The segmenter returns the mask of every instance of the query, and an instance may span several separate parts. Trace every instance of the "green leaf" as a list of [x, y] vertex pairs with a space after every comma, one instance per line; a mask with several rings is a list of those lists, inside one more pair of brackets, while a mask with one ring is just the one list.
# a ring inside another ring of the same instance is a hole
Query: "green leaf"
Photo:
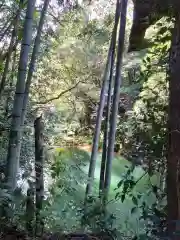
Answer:
[[21, 28], [18, 32], [18, 40], [22, 40], [23, 34], [23, 30]]
[[121, 202], [123, 203], [125, 199], [125, 194], [121, 195]]
[[131, 214], [133, 214], [137, 212], [137, 207], [133, 207], [131, 210]]
[[136, 185], [135, 181], [131, 180], [130, 179], [129, 184], [131, 189]]
[[152, 188], [153, 193], [156, 195], [158, 190], [157, 186], [155, 185], [153, 185]]
[[120, 188], [123, 183], [123, 180], [121, 180], [117, 185], [118, 188]]
[[149, 63], [150, 61], [150, 57], [148, 57], [146, 58]]
[[36, 9], [33, 14], [33, 18], [36, 19], [38, 19], [40, 14], [39, 13]]
[[117, 194], [116, 192], [115, 199], [119, 198], [120, 192], [118, 192]]
[[137, 197], [139, 200], [142, 196], [142, 194], [140, 193], [139, 194], [138, 192]]
[[132, 202], [137, 206], [138, 205], [138, 201], [136, 197], [134, 195], [132, 198]]

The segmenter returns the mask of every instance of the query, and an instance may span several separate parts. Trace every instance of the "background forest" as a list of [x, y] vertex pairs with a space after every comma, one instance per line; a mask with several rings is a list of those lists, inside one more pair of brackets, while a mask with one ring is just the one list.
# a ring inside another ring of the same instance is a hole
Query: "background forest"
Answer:
[[[96, 140], [98, 108], [101, 104], [101, 94], [103, 87], [103, 79], [107, 78], [107, 66], [109, 53], [113, 45], [113, 34], [115, 27], [119, 1], [96, 0], [92, 1], [32, 0], [0, 0], [0, 199], [0, 239], [66, 239], [64, 234], [76, 233], [79, 237], [86, 233], [96, 235], [97, 239], [139, 240], [148, 239], [163, 239], [170, 233], [172, 240], [180, 239], [172, 234], [179, 231], [178, 227], [168, 223], [180, 219], [179, 206], [179, 164], [180, 158], [179, 145], [180, 141], [179, 136], [180, 99], [178, 77], [179, 52], [178, 32], [180, 27], [179, 4], [175, 1], [169, 5], [169, 1], [153, 0], [153, 5], [136, 0], [128, 2], [127, 13], [122, 16], [127, 0], [121, 0], [121, 23], [125, 18], [127, 23], [116, 27], [117, 32], [125, 28], [125, 36], [121, 43], [114, 41], [114, 49], [121, 46], [123, 50], [122, 54], [115, 50], [114, 59], [122, 61], [122, 67], [111, 63], [111, 77], [113, 84], [117, 78], [117, 67], [121, 68], [120, 72], [121, 86], [117, 106], [117, 121], [115, 142], [113, 142], [113, 160], [111, 165], [106, 165], [106, 171], [110, 173], [106, 193], [102, 185], [103, 167], [103, 155], [112, 141], [104, 138], [108, 125], [108, 107], [114, 104], [108, 101], [107, 85], [104, 96], [105, 106], [102, 113], [102, 127]], [[98, 153], [94, 153], [97, 146]], [[174, 27], [174, 39], [172, 32]]]

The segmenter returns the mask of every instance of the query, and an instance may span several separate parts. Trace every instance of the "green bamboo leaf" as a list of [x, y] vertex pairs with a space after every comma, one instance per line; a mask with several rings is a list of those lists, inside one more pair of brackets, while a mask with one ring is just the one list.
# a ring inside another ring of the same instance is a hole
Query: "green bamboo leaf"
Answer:
[[132, 198], [132, 202], [137, 206], [138, 205], [138, 201], [136, 197], [134, 195]]
[[131, 214], [133, 214], [137, 212], [137, 207], [133, 207], [131, 210]]

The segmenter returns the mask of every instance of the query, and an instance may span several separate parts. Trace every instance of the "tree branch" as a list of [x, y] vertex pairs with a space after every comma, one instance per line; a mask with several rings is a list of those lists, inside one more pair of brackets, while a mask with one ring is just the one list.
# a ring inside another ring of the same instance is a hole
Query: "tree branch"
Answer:
[[57, 21], [60, 26], [64, 26], [60, 20], [61, 19], [57, 19], [59, 18], [55, 16], [52, 12], [48, 11], [48, 13], [53, 19], [54, 21], [55, 19], [56, 23]]
[[78, 82], [73, 86], [70, 88], [63, 91], [58, 95], [55, 97], [53, 97], [44, 101], [36, 102], [34, 103], [37, 104], [46, 104], [53, 101], [53, 100], [57, 100], [58, 99], [67, 93], [71, 91], [77, 87], [81, 81]]

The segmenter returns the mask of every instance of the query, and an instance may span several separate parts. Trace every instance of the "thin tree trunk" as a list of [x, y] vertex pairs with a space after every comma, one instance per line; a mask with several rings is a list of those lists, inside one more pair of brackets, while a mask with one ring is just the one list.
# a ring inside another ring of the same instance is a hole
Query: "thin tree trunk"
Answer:
[[[32, 54], [28, 72], [27, 78], [24, 95], [22, 111], [21, 116], [21, 128], [23, 128], [26, 114], [26, 110], [29, 97], [30, 86], [31, 84], [35, 66], [37, 57], [38, 55], [40, 45], [41, 35], [44, 23], [45, 18], [50, 0], [45, 0], [40, 19], [36, 37], [35, 39], [34, 46]], [[21, 139], [18, 143], [18, 153], [17, 157], [19, 158], [20, 157], [21, 141]], [[22, 130], [21, 133], [20, 140], [22, 136]]]
[[99, 193], [100, 197], [103, 192], [104, 188], [104, 179], [105, 171], [107, 156], [108, 139], [109, 125], [110, 116], [111, 110], [111, 98], [113, 86], [113, 75], [115, 56], [116, 41], [117, 33], [117, 29], [119, 21], [120, 13], [120, 4], [119, 0], [117, 0], [116, 8], [115, 19], [114, 27], [112, 35], [112, 48], [111, 65], [109, 81], [108, 93], [107, 106], [107, 110], [105, 122], [104, 139], [103, 144], [103, 148], [101, 164], [100, 176], [99, 191]]
[[171, 49], [170, 56], [170, 65], [169, 67], [170, 71], [169, 94], [169, 124], [168, 128], [169, 134], [169, 141], [167, 161], [167, 196], [168, 216], [167, 220], [168, 226], [168, 233], [172, 240], [176, 239], [180, 239], [180, 236], [173, 236], [173, 232], [180, 229], [179, 225], [180, 215], [180, 146], [180, 87], [179, 75], [180, 59], [180, 6], [179, 2], [174, 6], [177, 11], [175, 18], [175, 24], [173, 32]]
[[26, 84], [24, 97], [22, 113], [21, 118], [22, 127], [24, 124], [24, 122], [26, 113], [26, 109], [29, 97], [29, 92], [33, 75], [36, 62], [37, 56], [38, 58], [39, 46], [40, 48], [41, 35], [44, 23], [45, 18], [49, 4], [50, 0], [45, 0], [41, 15], [37, 32], [36, 38], [34, 44], [34, 46], [31, 58], [31, 62], [30, 62], [28, 74]]
[[45, 19], [45, 18], [49, 4], [50, 0], [45, 0], [41, 15], [37, 32], [36, 38], [34, 44], [34, 46], [31, 59], [28, 73], [27, 78], [25, 89], [25, 91], [23, 105], [22, 113], [21, 118], [22, 125], [24, 125], [24, 122], [26, 113], [26, 109], [28, 101], [29, 95], [30, 86], [31, 84], [34, 71], [36, 62], [37, 59], [40, 46], [41, 36], [42, 31]]
[[28, 233], [28, 235], [32, 237], [34, 236], [34, 232], [33, 223], [35, 215], [35, 201], [34, 203], [35, 198], [34, 183], [29, 181], [29, 187], [27, 191], [26, 208], [26, 229]]
[[19, 7], [19, 8], [16, 15], [14, 22], [14, 28], [12, 32], [12, 35], [8, 51], [6, 58], [6, 60], [4, 70], [3, 72], [1, 81], [0, 86], [0, 100], [2, 96], [2, 95], [5, 85], [8, 72], [9, 68], [9, 64], [11, 59], [11, 54], [12, 56], [14, 46], [16, 42], [17, 32], [18, 28], [18, 24], [21, 12], [23, 1], [24, 3], [24, 0], [20, 0]]
[[97, 113], [96, 122], [95, 132], [94, 134], [92, 150], [89, 168], [88, 177], [88, 182], [86, 188], [85, 199], [85, 203], [87, 198], [92, 192], [92, 188], [94, 180], [94, 175], [98, 150], [99, 139], [101, 128], [102, 119], [105, 102], [105, 98], [107, 93], [108, 82], [110, 69], [111, 64], [112, 48], [112, 38], [111, 41], [108, 54], [106, 65], [104, 73], [103, 80], [100, 97], [100, 101]]
[[103, 78], [103, 82], [100, 97], [100, 103], [98, 109], [96, 120], [96, 124], [94, 136], [93, 141], [92, 151], [91, 156], [89, 168], [88, 177], [88, 182], [86, 187], [85, 200], [92, 192], [92, 187], [94, 179], [94, 175], [96, 162], [98, 150], [99, 139], [101, 128], [102, 119], [105, 102], [105, 96], [107, 92], [107, 80], [109, 76], [110, 61], [111, 55], [111, 48], [113, 47], [110, 47], [106, 64], [105, 71]]
[[12, 121], [10, 130], [9, 143], [7, 159], [7, 175], [6, 173], [7, 182], [11, 190], [14, 190], [16, 186], [17, 182], [17, 174], [19, 166], [19, 158], [17, 157], [18, 149], [18, 141], [20, 140], [21, 122], [21, 118], [23, 103], [24, 94], [25, 86], [26, 74], [28, 61], [28, 57], [30, 49], [30, 47], [32, 39], [32, 33], [33, 15], [35, 7], [35, 0], [28, 0], [27, 7], [26, 18], [25, 20], [23, 36], [21, 49], [19, 65], [16, 89], [12, 114]]
[[116, 130], [117, 122], [118, 108], [120, 95], [121, 77], [122, 60], [123, 56], [124, 44], [125, 36], [126, 22], [127, 6], [128, 0], [122, 0], [121, 3], [120, 27], [119, 32], [118, 48], [117, 53], [117, 61], [116, 68], [115, 83], [113, 97], [112, 112], [110, 120], [110, 128], [109, 135], [108, 139], [109, 139], [107, 155], [107, 160], [105, 176], [105, 182], [104, 186], [105, 192], [105, 199], [107, 199], [110, 187], [111, 181], [112, 162], [114, 153], [114, 147]]
[[44, 225], [43, 220], [40, 215], [40, 211], [42, 210], [42, 206], [44, 197], [44, 181], [43, 176], [44, 156], [44, 141], [43, 137], [44, 125], [42, 120], [42, 116], [41, 116], [37, 118], [36, 119], [34, 123], [35, 133], [35, 163], [36, 183], [36, 231], [35, 229], [36, 236], [41, 236], [43, 231], [43, 227]]

